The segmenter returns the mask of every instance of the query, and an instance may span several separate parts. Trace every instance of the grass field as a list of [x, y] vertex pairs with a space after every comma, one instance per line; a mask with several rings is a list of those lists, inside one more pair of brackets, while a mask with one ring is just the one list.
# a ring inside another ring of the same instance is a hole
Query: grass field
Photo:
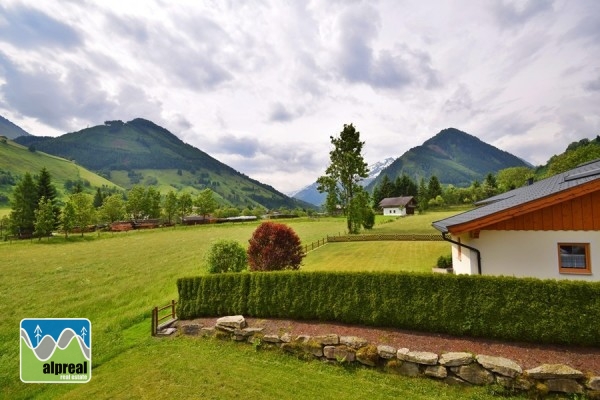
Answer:
[[[424, 379], [412, 379], [383, 374], [361, 368], [351, 369], [324, 365], [318, 362], [306, 363], [275, 352], [255, 352], [251, 346], [184, 338], [157, 339], [150, 337], [150, 309], [177, 298], [176, 278], [205, 273], [202, 264], [203, 255], [215, 239], [230, 238], [246, 243], [255, 228], [255, 224], [175, 228], [114, 234], [88, 234], [85, 238], [74, 237], [68, 241], [58, 239], [0, 243], [0, 266], [4, 275], [0, 285], [0, 301], [4, 311], [3, 322], [0, 326], [0, 398], [153, 398], [165, 396], [179, 398], [253, 398], [276, 399], [317, 398], [398, 398], [487, 399], [492, 397], [485, 388], [465, 389], [450, 387]], [[44, 318], [49, 317], [82, 317], [91, 319], [93, 366], [91, 383], [76, 385], [23, 384], [19, 379], [19, 323], [22, 318]], [[319, 220], [300, 220], [288, 222], [305, 242], [315, 241], [327, 234], [336, 234], [344, 229], [345, 220], [324, 218]], [[448, 215], [431, 213], [376, 225], [375, 231], [403, 231], [410, 221], [427, 230], [431, 220]], [[339, 264], [325, 260], [328, 253], [336, 251], [337, 244], [329, 244], [308, 255], [303, 269], [322, 268], [329, 263], [332, 269], [340, 269]], [[348, 247], [343, 253], [353, 252], [355, 259], [366, 258], [364, 249]], [[438, 251], [424, 248], [417, 253]], [[363, 260], [353, 265], [368, 265]], [[398, 243], [388, 241], [387, 247]]]

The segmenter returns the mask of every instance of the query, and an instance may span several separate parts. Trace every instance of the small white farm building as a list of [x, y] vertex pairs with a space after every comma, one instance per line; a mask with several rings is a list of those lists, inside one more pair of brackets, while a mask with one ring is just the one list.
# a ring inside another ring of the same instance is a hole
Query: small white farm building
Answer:
[[600, 159], [568, 171], [514, 190], [498, 195], [476, 203], [479, 207], [464, 213], [434, 222], [433, 226], [441, 232], [445, 239], [452, 243], [453, 268], [455, 273], [467, 274], [499, 275], [551, 279], [572, 279], [592, 281], [600, 281]]
[[413, 215], [416, 207], [416, 202], [413, 196], [405, 196], [403, 197], [395, 197], [385, 198], [380, 201], [379, 205], [383, 210], [383, 216], [398, 216]]

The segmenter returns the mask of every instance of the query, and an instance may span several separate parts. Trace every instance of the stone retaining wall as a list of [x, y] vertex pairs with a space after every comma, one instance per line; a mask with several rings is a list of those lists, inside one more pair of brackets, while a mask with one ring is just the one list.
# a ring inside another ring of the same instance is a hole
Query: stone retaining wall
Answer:
[[182, 334], [231, 340], [250, 343], [256, 346], [273, 347], [301, 357], [317, 358], [331, 363], [357, 363], [389, 372], [411, 377], [424, 376], [451, 384], [470, 385], [486, 385], [497, 384], [510, 391], [526, 391], [543, 395], [547, 393], [585, 394], [592, 399], [600, 399], [600, 376], [587, 377], [583, 373], [568, 366], [560, 364], [545, 364], [525, 371], [515, 362], [506, 358], [483, 355], [476, 355], [466, 352], [453, 352], [438, 354], [369, 343], [364, 339], [353, 336], [339, 336], [335, 334], [316, 336], [301, 336], [293, 337], [289, 334], [275, 335], [264, 334], [261, 328], [248, 327], [243, 316], [230, 316], [217, 319], [216, 326], [206, 327], [194, 323], [180, 324], [179, 329]]

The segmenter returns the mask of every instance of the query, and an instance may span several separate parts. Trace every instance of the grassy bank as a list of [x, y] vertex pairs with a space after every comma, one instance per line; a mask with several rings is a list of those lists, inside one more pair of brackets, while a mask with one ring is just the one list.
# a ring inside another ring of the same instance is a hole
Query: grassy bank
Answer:
[[[0, 284], [0, 300], [5, 311], [0, 330], [0, 398], [81, 398], [88, 395], [100, 398], [149, 398], [167, 394], [182, 398], [235, 398], [241, 396], [255, 398], [388, 398], [392, 396], [411, 398], [490, 399], [486, 389], [458, 389], [432, 382], [385, 375], [363, 369], [347, 370], [318, 363], [304, 363], [283, 354], [256, 352], [249, 346], [184, 339], [155, 339], [150, 337], [150, 311], [153, 306], [165, 304], [178, 296], [175, 281], [179, 277], [204, 273], [202, 262], [204, 254], [214, 240], [228, 238], [246, 243], [257, 224], [167, 228], [166, 229], [102, 235], [90, 234], [84, 238], [74, 237], [68, 241], [57, 238], [47, 241], [4, 242], [0, 244], [0, 265], [4, 274]], [[49, 317], [85, 317], [92, 321], [93, 376], [90, 383], [79, 385], [23, 384], [19, 379], [19, 323], [22, 318], [44, 318]], [[305, 243], [343, 230], [346, 221], [340, 219], [290, 221], [290, 223]], [[403, 231], [403, 220], [375, 225], [379, 229]], [[311, 257], [316, 257], [320, 250], [307, 257], [305, 269], [311, 269]], [[332, 244], [325, 246], [322, 250], [335, 248]], [[340, 268], [333, 261], [330, 268]], [[355, 257], [360, 257], [361, 251], [355, 251]]]

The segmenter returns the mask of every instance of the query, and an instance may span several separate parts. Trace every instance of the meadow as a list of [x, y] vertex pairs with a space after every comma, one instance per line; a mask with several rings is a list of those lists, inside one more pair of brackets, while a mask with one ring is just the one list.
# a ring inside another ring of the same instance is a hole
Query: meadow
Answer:
[[[0, 285], [0, 299], [4, 312], [3, 321], [0, 325], [0, 398], [22, 399], [29, 398], [154, 398], [165, 395], [180, 398], [247, 398], [282, 399], [313, 398], [383, 399], [395, 397], [417, 399], [493, 399], [487, 388], [459, 388], [424, 379], [414, 379], [385, 374], [363, 368], [345, 368], [304, 361], [276, 352], [256, 351], [248, 345], [180, 337], [154, 338], [150, 336], [150, 314], [153, 306], [166, 304], [177, 297], [176, 279], [206, 273], [203, 263], [204, 254], [215, 240], [227, 238], [246, 243], [257, 223], [235, 225], [181, 227], [119, 233], [86, 234], [83, 238], [75, 235], [68, 240], [60, 237], [40, 241], [0, 242], [0, 267], [4, 275]], [[85, 317], [92, 321], [92, 380], [86, 384], [25, 384], [19, 380], [19, 323], [22, 318], [45, 318]], [[378, 247], [331, 243], [311, 252], [304, 261], [303, 270], [341, 269], [366, 270], [429, 270], [439, 255], [449, 253], [449, 244], [442, 242], [425, 243], [376, 242]], [[287, 220], [305, 244], [344, 231], [345, 220], [335, 218]], [[433, 213], [391, 221], [379, 218], [372, 233], [411, 232], [435, 232], [430, 223], [451, 213]], [[377, 251], [387, 255], [377, 258]], [[386, 260], [397, 256], [398, 262]]]

